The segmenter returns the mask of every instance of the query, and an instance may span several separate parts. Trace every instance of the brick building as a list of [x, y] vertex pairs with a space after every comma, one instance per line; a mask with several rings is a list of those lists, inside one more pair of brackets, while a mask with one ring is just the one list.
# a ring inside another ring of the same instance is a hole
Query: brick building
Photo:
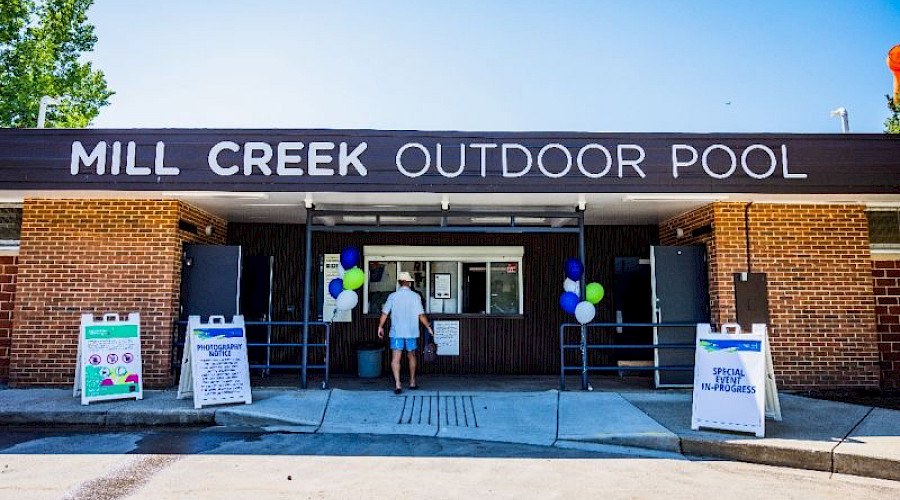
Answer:
[[[148, 387], [172, 386], [177, 372], [179, 325], [192, 298], [184, 296], [188, 244], [234, 248], [243, 266], [235, 308], [246, 315], [264, 293], [246, 286], [256, 278], [248, 258], [268, 258], [268, 319], [292, 321], [326, 320], [323, 260], [348, 245], [363, 249], [367, 281], [352, 317], [334, 322], [331, 361], [334, 371], [352, 372], [354, 344], [372, 336], [382, 277], [407, 269], [421, 275], [430, 315], [459, 324], [459, 356], [443, 357], [431, 370], [449, 373], [551, 374], [560, 372], [558, 325], [571, 320], [558, 309], [563, 260], [582, 253], [588, 278], [604, 284], [608, 295], [597, 307], [596, 322], [622, 322], [630, 317], [657, 323], [666, 315], [650, 303], [658, 295], [653, 247], [701, 247], [704, 257], [702, 280], [686, 274], [680, 280], [692, 286], [703, 282], [704, 318], [715, 325], [741, 321], [736, 285], [744, 272], [763, 276], [770, 339], [777, 380], [784, 389], [839, 388], [900, 389], [900, 140], [879, 136], [620, 134], [409, 133], [372, 131], [0, 130], [0, 181], [4, 196], [0, 257], [0, 383], [20, 386], [72, 384], [80, 314], [141, 312], [144, 379]], [[655, 327], [597, 331], [608, 343], [656, 343]], [[592, 355], [592, 363], [614, 369], [624, 359], [655, 360], [651, 351]], [[288, 349], [266, 354], [266, 363], [288, 366], [299, 352]], [[275, 330], [282, 342], [297, 342], [297, 329]], [[437, 295], [437, 274], [444, 274], [452, 289]]]

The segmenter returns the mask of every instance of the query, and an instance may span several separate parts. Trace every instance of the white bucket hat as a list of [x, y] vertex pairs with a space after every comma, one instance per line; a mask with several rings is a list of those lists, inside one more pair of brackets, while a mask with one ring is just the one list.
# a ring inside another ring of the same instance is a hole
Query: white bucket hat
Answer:
[[405, 281], [410, 283], [415, 282], [409, 272], [400, 272], [398, 276], [397, 281]]

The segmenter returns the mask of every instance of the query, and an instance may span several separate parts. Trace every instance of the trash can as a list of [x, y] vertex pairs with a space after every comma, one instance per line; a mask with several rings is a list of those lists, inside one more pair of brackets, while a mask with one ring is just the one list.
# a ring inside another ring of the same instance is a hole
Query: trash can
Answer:
[[358, 376], [361, 378], [377, 378], [381, 377], [382, 371], [382, 356], [384, 349], [382, 343], [372, 342], [364, 342], [359, 345], [357, 349], [358, 359]]

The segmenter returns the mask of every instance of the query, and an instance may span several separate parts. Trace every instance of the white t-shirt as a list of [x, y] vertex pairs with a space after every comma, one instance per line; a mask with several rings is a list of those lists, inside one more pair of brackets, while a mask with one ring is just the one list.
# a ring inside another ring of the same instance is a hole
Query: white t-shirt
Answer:
[[424, 310], [421, 297], [409, 288], [404, 286], [389, 295], [382, 309], [383, 314], [390, 314], [391, 324], [389, 336], [397, 338], [419, 338], [419, 322], [418, 315], [424, 314]]

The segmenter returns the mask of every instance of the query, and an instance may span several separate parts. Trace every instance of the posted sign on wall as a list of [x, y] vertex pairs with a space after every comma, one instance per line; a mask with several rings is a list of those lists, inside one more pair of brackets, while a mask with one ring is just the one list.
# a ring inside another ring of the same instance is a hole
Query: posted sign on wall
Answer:
[[244, 319], [240, 315], [234, 317], [231, 323], [226, 323], [223, 316], [211, 316], [209, 323], [202, 323], [199, 316], [190, 316], [189, 318], [177, 398], [181, 399], [193, 395], [195, 409], [210, 405], [239, 402], [252, 403]]
[[105, 314], [102, 320], [97, 321], [92, 314], [82, 314], [81, 321], [73, 396], [81, 395], [81, 402], [84, 406], [93, 401], [111, 400], [127, 398], [142, 399], [141, 345], [140, 338], [140, 318], [138, 313], [131, 313], [126, 320], [120, 320], [118, 314]]
[[701, 324], [697, 326], [692, 415], [692, 429], [696, 430], [703, 427], [754, 433], [759, 437], [765, 436], [766, 359], [766, 341], [764, 332], [748, 334], [712, 333], [709, 324]]
[[336, 300], [329, 292], [329, 285], [332, 280], [338, 278], [342, 278], [340, 263], [340, 254], [324, 254], [323, 271], [323, 281], [321, 289], [323, 296], [323, 321], [330, 322], [351, 322], [351, 310], [336, 310]]
[[434, 341], [437, 347], [437, 355], [444, 355], [459, 356], [459, 345], [460, 321], [442, 320], [433, 321]]

